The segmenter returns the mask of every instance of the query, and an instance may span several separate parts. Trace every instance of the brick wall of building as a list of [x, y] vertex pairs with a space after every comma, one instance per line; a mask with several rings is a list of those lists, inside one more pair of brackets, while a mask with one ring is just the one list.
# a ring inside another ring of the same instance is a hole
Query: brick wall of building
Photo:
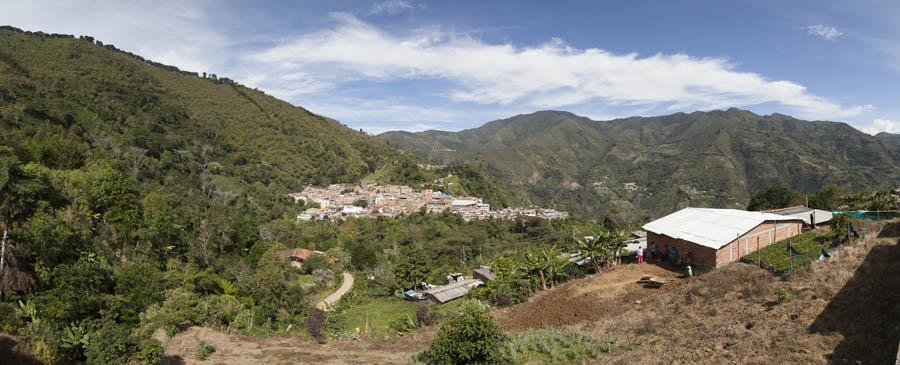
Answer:
[[657, 252], [662, 252], [670, 249], [675, 248], [679, 256], [685, 261], [692, 256], [692, 263], [695, 267], [699, 265], [709, 268], [714, 268], [716, 260], [716, 250], [690, 242], [658, 234], [652, 232], [648, 232], [647, 240], [648, 244], [648, 248], [653, 246], [657, 247]]

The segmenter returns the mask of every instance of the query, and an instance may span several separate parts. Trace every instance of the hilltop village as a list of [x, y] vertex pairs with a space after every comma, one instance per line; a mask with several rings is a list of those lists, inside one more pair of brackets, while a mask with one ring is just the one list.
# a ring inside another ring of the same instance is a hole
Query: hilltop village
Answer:
[[364, 185], [334, 184], [327, 187], [306, 187], [302, 192], [288, 194], [297, 203], [303, 202], [317, 207], [309, 208], [296, 218], [301, 221], [320, 220], [328, 219], [333, 221], [353, 217], [373, 218], [378, 217], [397, 217], [416, 212], [438, 213], [448, 211], [460, 215], [466, 221], [492, 218], [512, 220], [522, 217], [536, 217], [551, 220], [569, 218], [569, 213], [543, 208], [506, 208], [499, 210], [491, 210], [491, 206], [478, 197], [457, 197], [430, 189], [416, 190], [407, 186], [370, 184]]

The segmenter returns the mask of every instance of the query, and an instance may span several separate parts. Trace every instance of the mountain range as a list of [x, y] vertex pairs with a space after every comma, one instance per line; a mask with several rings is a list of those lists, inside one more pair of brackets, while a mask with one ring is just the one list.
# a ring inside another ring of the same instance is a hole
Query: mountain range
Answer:
[[850, 191], [894, 184], [900, 176], [900, 139], [887, 133], [871, 136], [841, 122], [805, 121], [781, 114], [759, 115], [734, 108], [706, 112], [680, 113], [654, 117], [634, 117], [605, 121], [596, 121], [564, 111], [542, 111], [489, 122], [480, 127], [460, 131], [388, 132], [377, 136], [389, 143], [439, 163], [470, 163], [482, 165], [532, 203], [568, 210], [582, 216], [612, 215], [627, 219], [663, 214], [684, 206], [743, 208], [754, 191], [781, 185], [802, 192], [815, 190], [832, 183]]
[[596, 121], [567, 112], [545, 111], [490, 122], [481, 127], [457, 132], [388, 132], [376, 138], [217, 75], [200, 75], [150, 61], [87, 37], [30, 32], [0, 26], [0, 145], [8, 146], [25, 161], [37, 162], [52, 169], [73, 170], [100, 158], [118, 160], [147, 191], [163, 185], [187, 192], [196, 187], [204, 191], [274, 195], [302, 189], [303, 185], [355, 182], [374, 176], [392, 183], [421, 183], [422, 176], [408, 170], [422, 159], [467, 167], [456, 170], [469, 191], [487, 197], [497, 206], [532, 204], [566, 210], [583, 217], [596, 218], [611, 215], [627, 220], [665, 213], [684, 205], [743, 207], [753, 192], [776, 184], [808, 192], [831, 182], [852, 191], [896, 183], [900, 169], [900, 135], [884, 133], [871, 137], [843, 123], [804, 121], [778, 114], [763, 116], [739, 109]]

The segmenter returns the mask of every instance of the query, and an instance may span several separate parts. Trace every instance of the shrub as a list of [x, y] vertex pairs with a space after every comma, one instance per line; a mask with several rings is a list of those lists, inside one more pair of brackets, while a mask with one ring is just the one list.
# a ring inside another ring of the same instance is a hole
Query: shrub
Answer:
[[422, 325], [431, 326], [435, 321], [437, 316], [431, 313], [429, 307], [424, 304], [416, 309], [416, 320]]
[[167, 297], [161, 306], [153, 305], [141, 315], [141, 334], [148, 336], [154, 332], [157, 328], [163, 328], [170, 337], [181, 330], [186, 325], [199, 324], [204, 322], [204, 315], [200, 310], [201, 302], [195, 293], [180, 288], [176, 288], [167, 293]]
[[780, 288], [775, 291], [775, 294], [779, 303], [782, 303], [787, 301], [791, 299], [792, 296], [790, 291], [786, 288]]
[[17, 305], [7, 302], [0, 302], [0, 332], [12, 334], [17, 334], [24, 324], [22, 317], [22, 313]]
[[155, 339], [149, 338], [141, 341], [138, 352], [135, 356], [136, 360], [142, 364], [151, 365], [160, 365], [165, 349], [162, 343]]
[[89, 340], [85, 350], [85, 355], [89, 364], [125, 364], [131, 356], [138, 351], [138, 347], [130, 333], [131, 329], [126, 325], [118, 324], [107, 322], [102, 325], [99, 329], [89, 334]]
[[306, 325], [308, 333], [320, 343], [325, 343], [327, 338], [324, 330], [325, 328], [326, 312], [318, 308], [314, 308], [309, 311], [306, 321]]
[[411, 316], [406, 316], [404, 317], [396, 318], [389, 323], [389, 327], [398, 335], [403, 335], [407, 333], [420, 327], [421, 323]]
[[197, 345], [195, 355], [197, 359], [202, 360], [206, 360], [210, 355], [216, 351], [215, 347], [207, 342], [201, 340]]
[[443, 322], [438, 334], [428, 350], [420, 355], [419, 360], [429, 364], [505, 364], [511, 362], [504, 350], [510, 340], [493, 321], [487, 307], [478, 301], [466, 301], [462, 306], [458, 314], [450, 317]]
[[555, 329], [545, 328], [529, 331], [513, 336], [507, 349], [511, 358], [517, 363], [567, 364], [582, 363], [588, 359], [596, 358], [602, 351], [601, 347], [589, 335], [578, 332], [565, 333]]

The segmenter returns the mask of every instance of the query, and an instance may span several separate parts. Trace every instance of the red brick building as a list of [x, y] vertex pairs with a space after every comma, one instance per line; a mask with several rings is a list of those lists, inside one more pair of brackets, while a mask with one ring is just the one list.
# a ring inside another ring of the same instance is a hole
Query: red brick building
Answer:
[[778, 241], [800, 234], [804, 222], [800, 218], [760, 212], [753, 212], [730, 209], [686, 208], [646, 224], [643, 228], [647, 231], [647, 249], [655, 248], [657, 255], [674, 250], [679, 261], [688, 263], [695, 267], [708, 269], [720, 267], [738, 260], [742, 257]]

